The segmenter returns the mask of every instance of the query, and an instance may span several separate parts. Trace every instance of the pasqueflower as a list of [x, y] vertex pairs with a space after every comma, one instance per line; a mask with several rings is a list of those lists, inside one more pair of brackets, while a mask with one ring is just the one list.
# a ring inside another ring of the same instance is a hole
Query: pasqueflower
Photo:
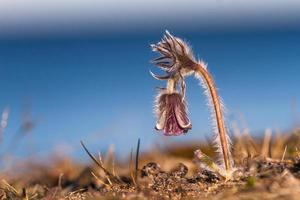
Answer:
[[[186, 132], [192, 127], [187, 115], [185, 99], [185, 84], [184, 80], [186, 76], [193, 74], [200, 82], [205, 91], [205, 95], [207, 96], [208, 104], [211, 111], [213, 131], [215, 138], [214, 142], [223, 161], [221, 164], [226, 170], [229, 173], [233, 165], [230, 148], [230, 139], [226, 129], [223, 113], [223, 105], [215, 85], [213, 78], [207, 69], [207, 65], [201, 61], [196, 61], [190, 47], [182, 40], [166, 32], [166, 33], [162, 40], [156, 44], [151, 45], [153, 51], [160, 53], [160, 57], [153, 60], [154, 64], [163, 70], [166, 74], [162, 76], [155, 75], [151, 72], [153, 77], [159, 80], [167, 80], [167, 87], [160, 92], [155, 103], [157, 117], [158, 121], [156, 127], [157, 130], [163, 130], [166, 135], [179, 135]], [[180, 92], [178, 92], [178, 85], [181, 85]]]

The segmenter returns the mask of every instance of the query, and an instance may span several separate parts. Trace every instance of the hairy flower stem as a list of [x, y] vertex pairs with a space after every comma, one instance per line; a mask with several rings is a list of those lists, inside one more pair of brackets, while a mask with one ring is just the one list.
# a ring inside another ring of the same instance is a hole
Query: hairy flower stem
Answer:
[[212, 77], [206, 69], [205, 69], [200, 63], [195, 66], [195, 73], [203, 78], [204, 82], [206, 85], [213, 105], [214, 113], [216, 120], [216, 124], [218, 132], [220, 139], [221, 146], [224, 163], [226, 171], [229, 172], [231, 169], [230, 154], [229, 145], [227, 140], [226, 133], [225, 125], [223, 115], [222, 113], [221, 102], [217, 93], [217, 91]]

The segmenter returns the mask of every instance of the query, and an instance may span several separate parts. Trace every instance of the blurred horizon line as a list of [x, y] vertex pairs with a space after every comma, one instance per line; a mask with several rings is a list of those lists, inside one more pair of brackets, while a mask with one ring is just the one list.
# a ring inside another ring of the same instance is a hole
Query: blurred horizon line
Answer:
[[237, 27], [232, 29], [228, 28], [210, 28], [202, 30], [198, 30], [191, 27], [185, 27], [187, 28], [170, 26], [168, 27], [160, 27], [152, 28], [136, 31], [130, 29], [119, 31], [121, 30], [109, 30], [105, 31], [94, 29], [84, 29], [77, 31], [53, 31], [37, 32], [15, 33], [17, 34], [9, 33], [5, 34], [0, 32], [0, 41], [23, 40], [53, 40], [68, 39], [72, 40], [99, 39], [115, 39], [127, 37], [128, 38], [137, 38], [147, 36], [159, 36], [167, 30], [171, 32], [176, 34], [180, 34], [192, 36], [197, 35], [201, 35], [205, 36], [210, 35], [214, 36], [223, 35], [255, 35], [257, 34], [262, 35], [271, 33], [277, 35], [289, 33], [296, 34], [300, 33], [300, 26], [287, 26], [275, 27], [268, 26], [264, 27], [247, 27], [239, 28]]
[[231, 1], [219, 0], [215, 1], [205, 0], [199, 2], [191, 0], [182, 1], [168, 0], [162, 2], [158, 0], [154, 0], [150, 2], [142, 2], [135, 0], [122, 1], [120, 0], [112, 0], [108, 2], [101, 0], [97, 1], [83, 0], [78, 0], [74, 1], [70, 0], [61, 1], [55, 0], [45, 0], [42, 3], [36, 0], [28, 0], [26, 3], [5, 1], [1, 3], [0, 12], [0, 40], [8, 39], [47, 38], [65, 38], [69, 37], [73, 38], [92, 37], [119, 37], [131, 35], [143, 35], [159, 33], [167, 29], [173, 32], [184, 32], [202, 34], [234, 33], [255, 32], [264, 32], [268, 31], [277, 32], [300, 31], [300, 2], [295, 0], [278, 1], [266, 0], [262, 2], [257, 0], [245, 3], [241, 0]]

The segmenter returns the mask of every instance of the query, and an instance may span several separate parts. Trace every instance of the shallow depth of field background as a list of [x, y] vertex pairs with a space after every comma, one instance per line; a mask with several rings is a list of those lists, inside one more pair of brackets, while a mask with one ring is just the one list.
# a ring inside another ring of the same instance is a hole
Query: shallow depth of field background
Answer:
[[[13, 0], [1, 0], [0, 5], [0, 113], [9, 108], [8, 124], [1, 137], [0, 153], [12, 156], [13, 160], [31, 157], [43, 158], [47, 155], [53, 153], [70, 155], [79, 160], [88, 159], [80, 146], [79, 140], [85, 141], [92, 151], [106, 151], [112, 144], [120, 156], [127, 156], [136, 143], [137, 139], [141, 138], [142, 150], [147, 149], [158, 143], [210, 138], [209, 112], [205, 105], [205, 99], [197, 82], [190, 77], [187, 82], [187, 97], [193, 128], [187, 135], [174, 138], [167, 138], [154, 131], [155, 119], [153, 112], [153, 100], [156, 94], [155, 86], [164, 86], [164, 82], [155, 81], [149, 74], [150, 68], [153, 72], [162, 73], [148, 62], [157, 55], [151, 51], [149, 45], [159, 41], [166, 29], [177, 36], [184, 38], [191, 44], [197, 57], [206, 61], [210, 70], [214, 76], [221, 95], [228, 110], [227, 116], [228, 126], [235, 122], [241, 127], [248, 127], [252, 134], [262, 134], [266, 128], [271, 128], [274, 132], [292, 129], [300, 124], [300, 57], [300, 2], [295, 0], [261, 1], [255, 0], [244, 4], [242, 0], [166, 1], [153, 0], [144, 2], [135, 0], [122, 1], [68, 0], [61, 1], [53, 0], [38, 1], [34, 0], [21, 1]], [[34, 126], [24, 130], [24, 118], [26, 123]]]

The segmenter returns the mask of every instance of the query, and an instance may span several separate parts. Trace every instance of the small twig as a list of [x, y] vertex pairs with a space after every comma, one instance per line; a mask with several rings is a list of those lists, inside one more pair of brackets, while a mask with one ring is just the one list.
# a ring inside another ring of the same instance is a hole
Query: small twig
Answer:
[[70, 196], [77, 193], [82, 192], [87, 190], [83, 188], [76, 190], [69, 193], [68, 196]]
[[32, 195], [29, 199], [33, 199], [37, 198], [38, 194], [36, 193]]
[[287, 148], [287, 145], [286, 145], [282, 156], [281, 161], [283, 161], [284, 160]]
[[295, 162], [292, 160], [284, 160], [282, 161], [281, 159], [277, 159], [267, 158], [264, 160], [271, 163], [281, 163], [292, 164]]

